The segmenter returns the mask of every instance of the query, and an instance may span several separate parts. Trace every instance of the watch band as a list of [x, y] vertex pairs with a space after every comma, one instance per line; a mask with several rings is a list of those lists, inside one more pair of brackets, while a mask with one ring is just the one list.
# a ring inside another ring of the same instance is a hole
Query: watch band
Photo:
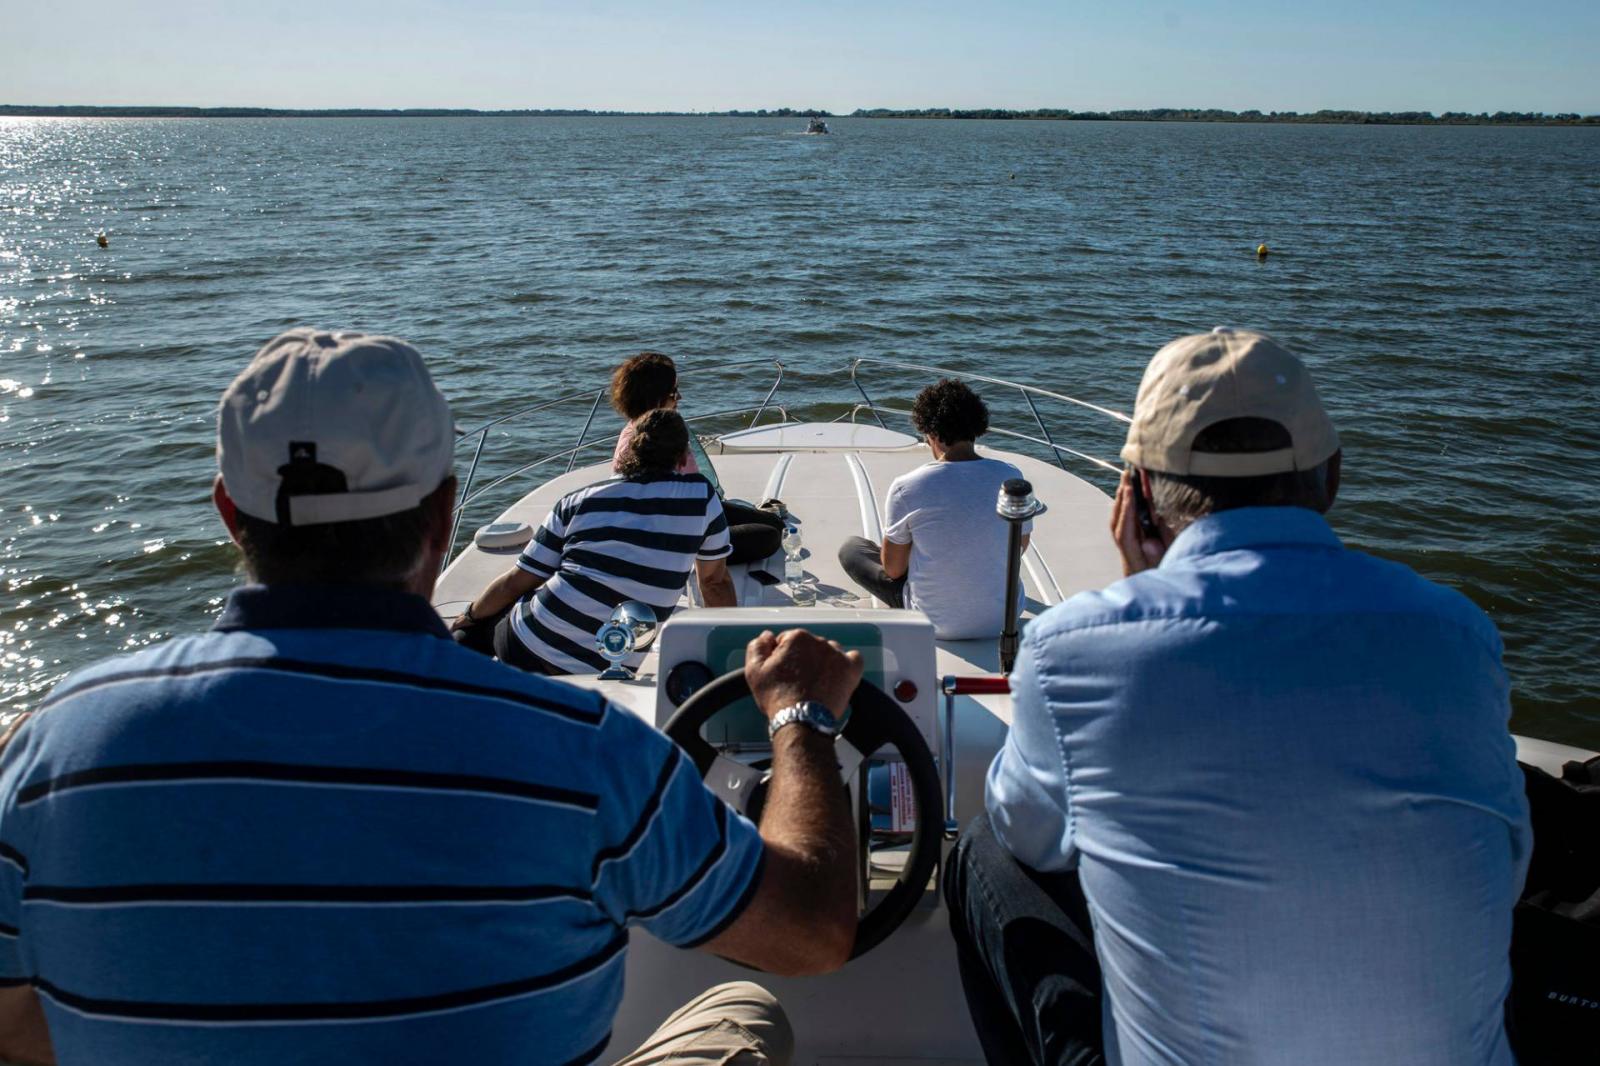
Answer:
[[834, 737], [839, 733], [840, 725], [826, 706], [816, 701], [803, 701], [781, 709], [773, 715], [769, 722], [769, 739], [775, 736], [779, 730], [791, 724], [798, 723], [803, 724], [828, 737]]

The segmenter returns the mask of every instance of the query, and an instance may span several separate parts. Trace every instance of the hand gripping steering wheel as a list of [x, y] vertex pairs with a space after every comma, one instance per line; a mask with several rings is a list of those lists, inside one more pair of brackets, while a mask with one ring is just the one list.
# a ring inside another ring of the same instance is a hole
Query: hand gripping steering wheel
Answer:
[[[895, 746], [909, 771], [917, 813], [909, 854], [895, 885], [860, 917], [851, 958], [859, 957], [886, 939], [913, 910], [928, 883], [938, 857], [942, 833], [941, 796], [937, 766], [919, 730], [901, 707], [875, 685], [863, 679], [850, 699], [851, 712], [834, 745], [843, 783], [851, 783], [866, 759], [889, 743]], [[663, 731], [687, 753], [709, 788], [733, 808], [758, 822], [766, 793], [768, 770], [722, 755], [700, 732], [714, 713], [751, 694], [742, 668], [725, 674], [698, 690], [675, 711]]]

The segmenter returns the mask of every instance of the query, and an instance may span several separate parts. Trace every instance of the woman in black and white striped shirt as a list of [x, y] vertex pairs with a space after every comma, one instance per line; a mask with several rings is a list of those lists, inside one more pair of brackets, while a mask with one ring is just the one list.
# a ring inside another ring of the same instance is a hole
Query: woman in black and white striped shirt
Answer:
[[621, 601], [636, 600], [649, 604], [662, 622], [674, 611], [692, 570], [697, 572], [706, 606], [736, 606], [735, 591], [725, 563], [731, 549], [727, 523], [717, 495], [704, 475], [675, 473], [688, 448], [687, 428], [680, 415], [662, 408], [638, 417], [617, 477], [570, 493], [557, 502], [512, 568], [492, 582], [455, 622], [459, 641], [488, 652], [488, 623], [493, 620], [492, 650], [502, 661], [530, 670], [552, 674], [580, 673], [608, 666], [595, 647], [595, 635]]

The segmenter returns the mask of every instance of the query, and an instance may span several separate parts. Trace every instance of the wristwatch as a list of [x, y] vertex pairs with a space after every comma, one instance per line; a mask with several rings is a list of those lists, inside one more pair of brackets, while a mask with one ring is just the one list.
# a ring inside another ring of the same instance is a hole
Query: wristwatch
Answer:
[[775, 713], [769, 721], [769, 739], [775, 736], [779, 730], [793, 723], [801, 723], [828, 737], [834, 737], [839, 733], [840, 724], [824, 704], [816, 701], [803, 701], [784, 708]]

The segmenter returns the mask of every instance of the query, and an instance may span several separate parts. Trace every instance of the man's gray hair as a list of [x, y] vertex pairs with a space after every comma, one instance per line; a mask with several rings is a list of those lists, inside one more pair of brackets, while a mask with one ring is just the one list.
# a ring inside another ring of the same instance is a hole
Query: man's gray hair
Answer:
[[[1312, 469], [1252, 477], [1183, 476], [1149, 471], [1152, 511], [1176, 534], [1198, 519], [1218, 512], [1252, 506], [1296, 506], [1324, 512], [1331, 506], [1328, 473], [1330, 459]], [[1260, 418], [1238, 418], [1218, 422], [1199, 433], [1193, 445], [1195, 451], [1218, 453], [1240, 453], [1274, 451], [1291, 446], [1288, 433], [1279, 423]]]

